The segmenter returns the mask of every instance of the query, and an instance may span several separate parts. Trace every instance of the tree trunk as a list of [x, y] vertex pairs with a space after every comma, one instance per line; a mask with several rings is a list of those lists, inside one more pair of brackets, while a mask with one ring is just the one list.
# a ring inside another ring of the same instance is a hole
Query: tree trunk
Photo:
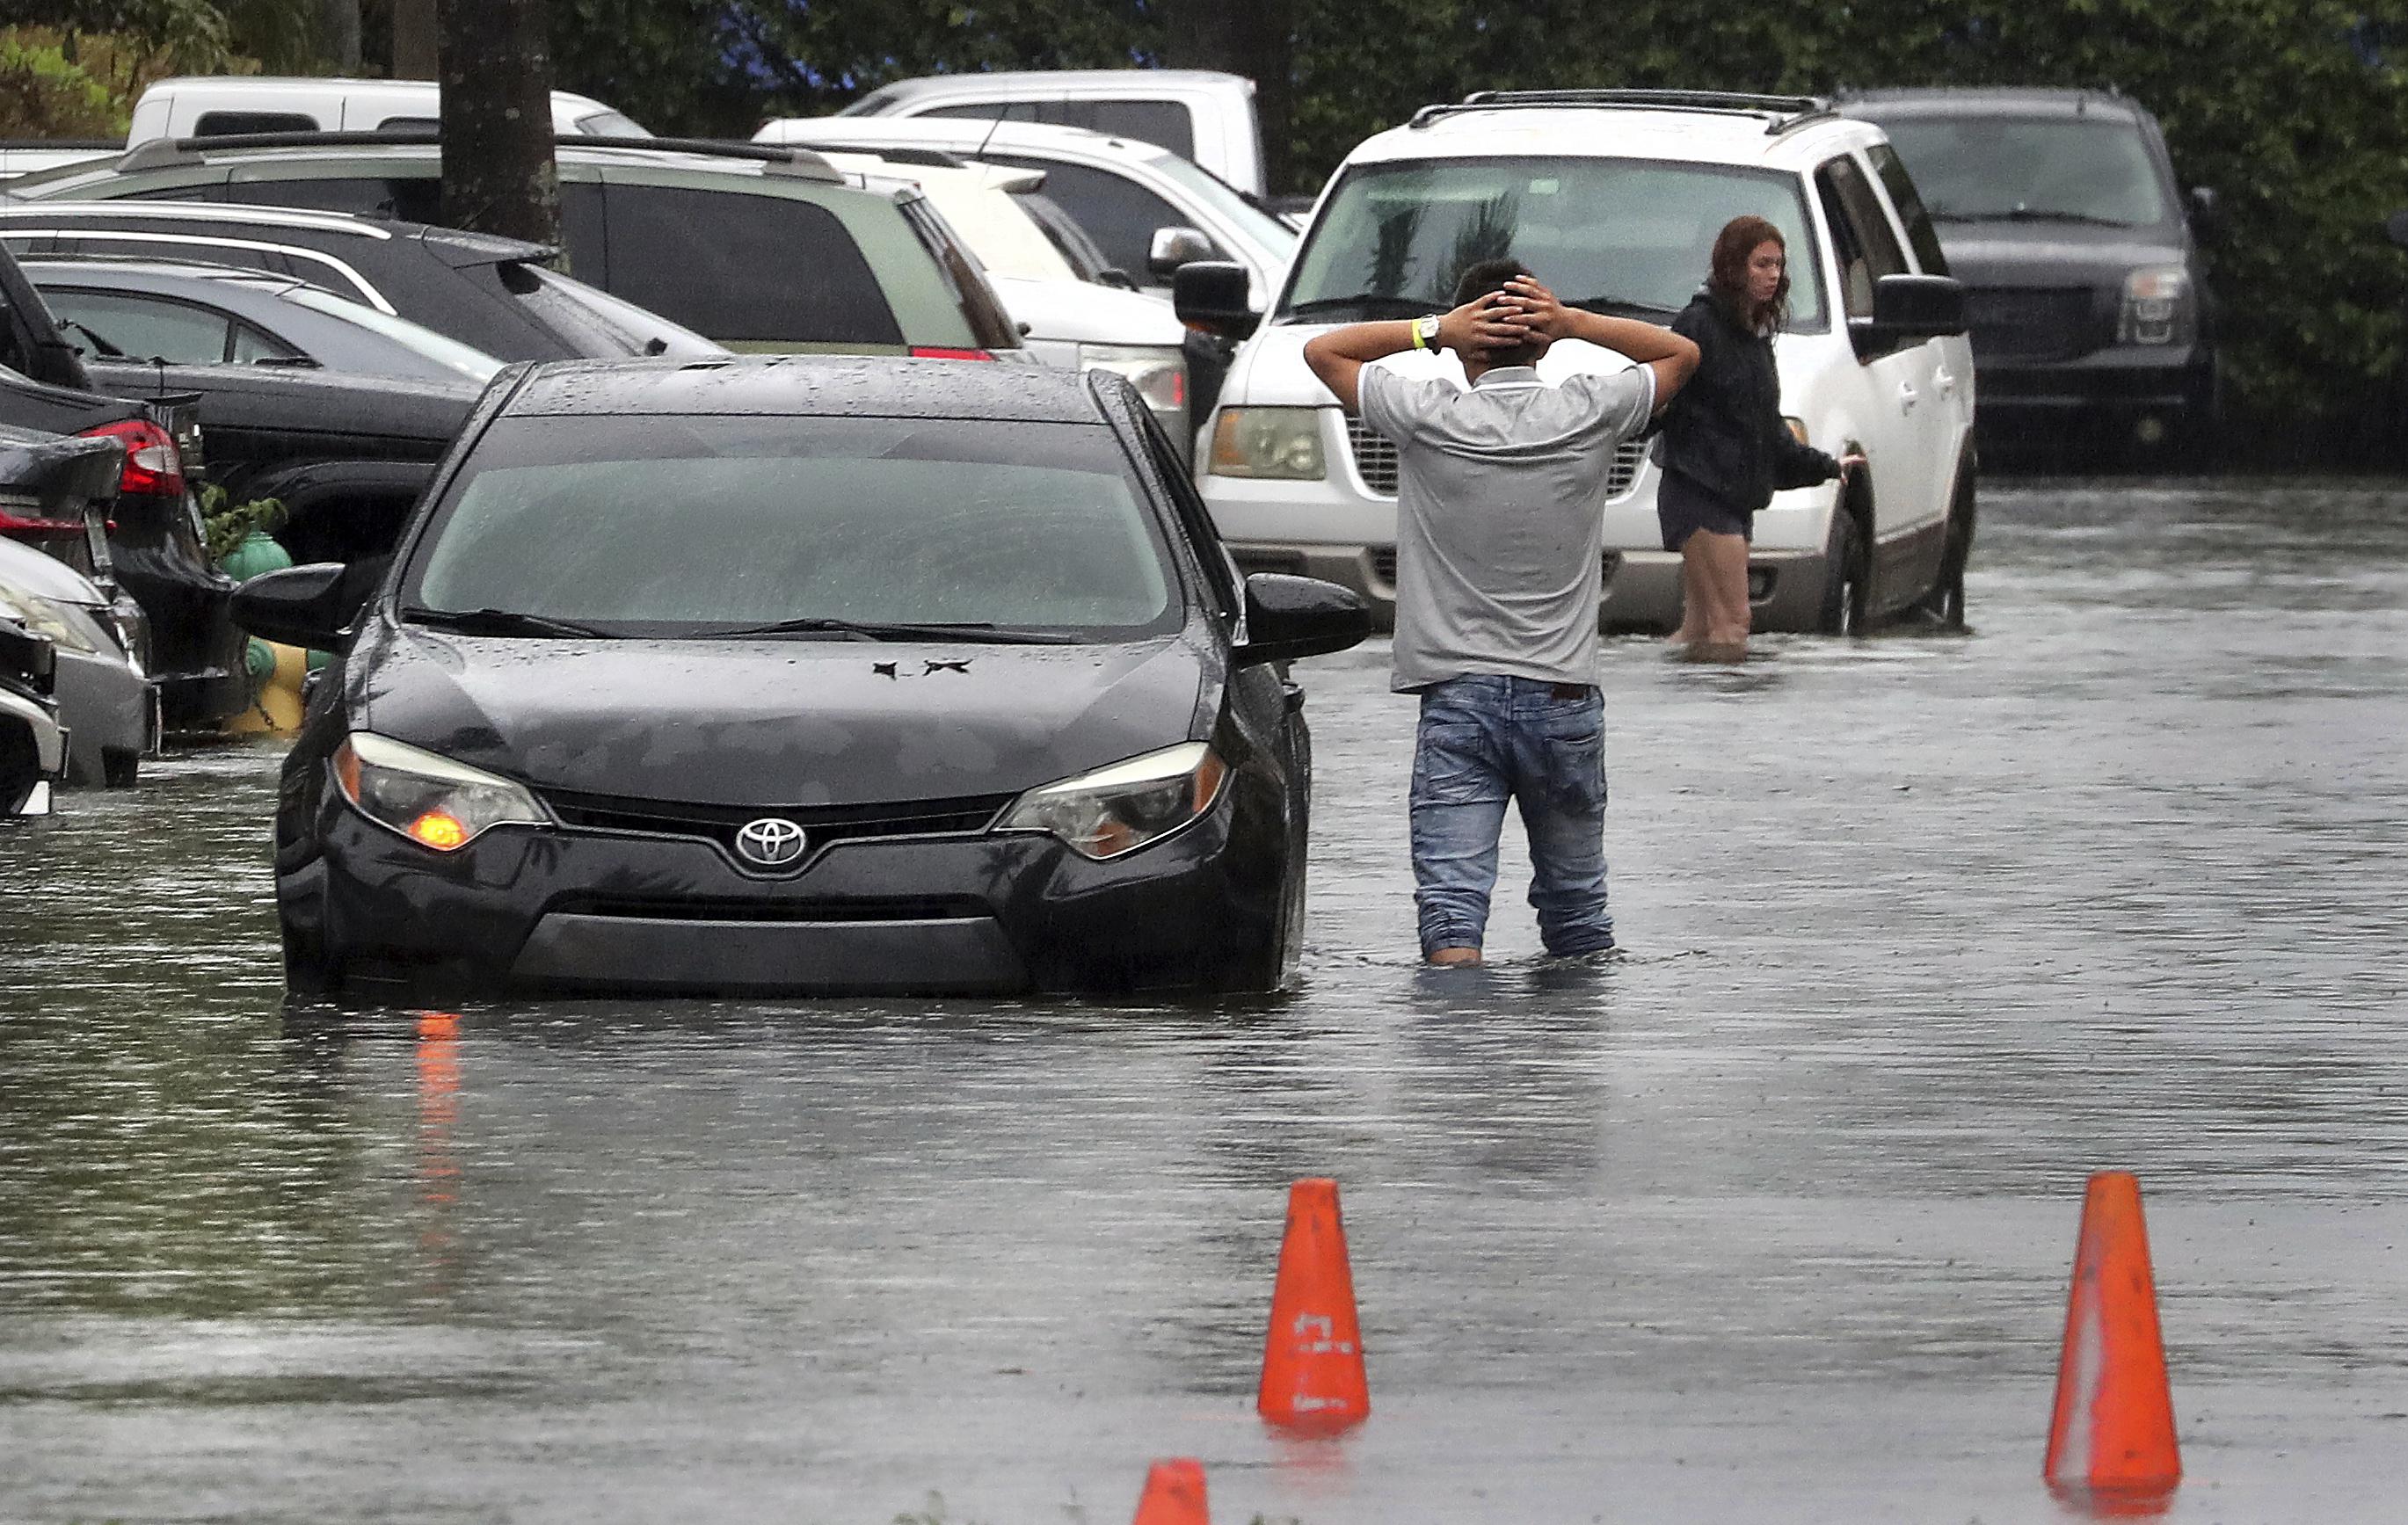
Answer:
[[361, 29], [360, 0], [319, 0], [318, 8], [321, 52], [341, 74], [357, 75], [361, 64]]
[[1169, 0], [1165, 8], [1166, 44], [1164, 62], [1172, 66], [1223, 70], [1253, 78], [1256, 86], [1255, 104], [1264, 153], [1266, 188], [1274, 194], [1288, 190], [1293, 160], [1289, 135], [1292, 86], [1295, 0]]
[[396, 78], [433, 79], [438, 78], [439, 56], [437, 0], [392, 0], [392, 76]]
[[447, 225], [557, 246], [559, 239], [557, 177], [550, 101], [551, 65], [545, 0], [442, 0], [441, 122], [442, 217]]

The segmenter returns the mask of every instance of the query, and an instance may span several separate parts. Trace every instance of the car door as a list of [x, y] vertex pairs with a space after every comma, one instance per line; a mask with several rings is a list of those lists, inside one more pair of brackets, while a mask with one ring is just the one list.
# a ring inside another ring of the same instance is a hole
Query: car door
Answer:
[[[1915, 577], [1912, 563], [1929, 557], [1935, 566], [1942, 507], [1932, 501], [1928, 465], [1935, 392], [1930, 349], [1923, 344], [1860, 349], [1856, 362], [1860, 393], [1849, 414], [1868, 458], [1874, 505], [1874, 603], [1885, 609], [1921, 591], [1930, 577]], [[1841, 152], [1814, 171], [1817, 198], [1828, 231], [1838, 305], [1851, 327], [1873, 316], [1873, 285], [1883, 276], [1911, 273], [1864, 168], [1853, 155]]]
[[[1931, 500], [1945, 508], [1952, 501], [1974, 412], [1974, 377], [1970, 342], [1961, 335], [1923, 340], [1930, 357], [1934, 401], [1928, 419]], [[1933, 223], [1901, 159], [1890, 145], [1884, 143], [1870, 145], [1865, 153], [1919, 273], [1945, 277], [1951, 273]]]

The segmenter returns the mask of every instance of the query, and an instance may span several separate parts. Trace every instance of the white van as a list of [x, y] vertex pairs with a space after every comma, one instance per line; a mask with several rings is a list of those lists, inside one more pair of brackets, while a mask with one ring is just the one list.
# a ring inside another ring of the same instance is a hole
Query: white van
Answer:
[[[1306, 340], [1339, 324], [1444, 311], [1459, 266], [1480, 257], [1517, 257], [1569, 303], [1667, 322], [1701, 285], [1713, 238], [1731, 217], [1755, 212], [1784, 230], [1793, 279], [1789, 324], [1774, 342], [1784, 411], [1799, 437], [1835, 455], [1860, 450], [1870, 465], [1850, 482], [1782, 492], [1756, 517], [1749, 582], [1757, 629], [1855, 631], [1919, 601], [1957, 620], [1974, 513], [1973, 372], [1957, 288], [1910, 178], [1877, 127], [1837, 116], [1820, 100], [1681, 92], [1583, 91], [1480, 93], [1368, 139], [1349, 155], [1316, 206], [1291, 269], [1257, 326], [1228, 267], [1191, 264], [1178, 274], [1179, 312], [1193, 324], [1253, 332], [1235, 359], [1197, 450], [1197, 481], [1231, 549], [1249, 569], [1297, 572], [1343, 583], [1393, 609], [1397, 464], [1394, 448], [1341, 411], [1301, 358]], [[1610, 479], [1601, 620], [1612, 628], [1668, 628], [1679, 620], [1679, 557], [1663, 550], [1654, 502], [1658, 468], [1638, 444], [1624, 447]], [[1541, 374], [1627, 363], [1584, 345], [1561, 344], [1548, 356]], [[1437, 367], [1453, 360], [1410, 354], [1383, 363]]]
[[1258, 198], [1265, 193], [1264, 164], [1252, 80], [1232, 74], [1197, 70], [1127, 68], [1092, 70], [979, 72], [910, 78], [882, 86], [845, 108], [839, 115], [1011, 121], [1076, 127], [1156, 144]]
[[[432, 80], [238, 77], [174, 77], [157, 81], [146, 89], [133, 110], [126, 146], [129, 150], [153, 139], [295, 132], [363, 132], [399, 127], [434, 127], [439, 114], [439, 85]], [[551, 96], [555, 133], [614, 136], [650, 136], [647, 129], [602, 102], [557, 90]]]

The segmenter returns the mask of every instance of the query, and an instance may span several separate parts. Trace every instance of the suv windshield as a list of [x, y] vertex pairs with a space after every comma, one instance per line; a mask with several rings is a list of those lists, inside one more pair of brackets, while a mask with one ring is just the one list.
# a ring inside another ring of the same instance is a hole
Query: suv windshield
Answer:
[[1520, 259], [1566, 303], [1668, 316], [1684, 306], [1704, 281], [1713, 239], [1730, 219], [1752, 212], [1780, 228], [1791, 250], [1790, 329], [1814, 331], [1826, 322], [1819, 261], [1802, 255], [1813, 248], [1796, 175], [1684, 163], [1551, 156], [1376, 164], [1349, 170], [1311, 228], [1280, 312], [1293, 320], [1348, 321], [1445, 309], [1460, 269], [1483, 258]]
[[2158, 169], [2137, 123], [2114, 118], [2004, 119], [1994, 116], [1945, 119], [1917, 115], [1882, 121], [1882, 125], [1910, 170], [1932, 217], [1942, 221], [2039, 219], [2143, 227], [2168, 221], [2172, 212]]
[[1293, 249], [1297, 236], [1295, 230], [1240, 191], [1191, 161], [1165, 151], [1151, 158], [1152, 166], [1167, 177], [1182, 183], [1199, 200], [1207, 204], [1263, 252], [1281, 260]]
[[1132, 634], [1175, 629], [1179, 613], [1165, 546], [1114, 434], [1105, 426], [931, 419], [580, 416], [502, 419], [478, 444], [414, 550], [402, 605], [487, 620], [521, 617], [614, 634], [707, 637], [794, 621], [826, 627], [796, 633], [843, 639], [842, 624], [955, 626], [996, 633]]

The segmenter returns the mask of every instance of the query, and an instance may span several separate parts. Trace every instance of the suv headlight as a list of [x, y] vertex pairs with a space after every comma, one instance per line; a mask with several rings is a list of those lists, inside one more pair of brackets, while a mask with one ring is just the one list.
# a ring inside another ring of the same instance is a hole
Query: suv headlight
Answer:
[[1129, 853], [1172, 834], [1210, 811], [1226, 780], [1227, 768], [1207, 743], [1189, 742], [1028, 791], [1007, 811], [996, 829], [1049, 832], [1085, 858], [1101, 861]]
[[49, 637], [59, 649], [92, 655], [100, 649], [87, 616], [77, 608], [36, 594], [0, 590], [0, 615], [11, 618], [34, 632]]
[[1226, 477], [1297, 480], [1324, 479], [1327, 474], [1321, 436], [1321, 408], [1288, 406], [1224, 408], [1215, 422], [1210, 455], [1209, 473]]
[[1188, 400], [1188, 371], [1184, 354], [1177, 349], [1085, 344], [1079, 349], [1081, 368], [1111, 371], [1129, 380], [1153, 412], [1168, 415], [1184, 414]]
[[548, 825], [552, 819], [522, 784], [372, 733], [353, 732], [337, 747], [332, 760], [337, 781], [346, 798], [368, 819], [430, 849], [447, 852], [459, 849], [490, 827], [510, 823]]
[[2135, 269], [2125, 279], [2118, 335], [2120, 343], [2158, 346], [2190, 342], [2196, 328], [2196, 298], [2190, 277], [2182, 266], [2157, 266]]

